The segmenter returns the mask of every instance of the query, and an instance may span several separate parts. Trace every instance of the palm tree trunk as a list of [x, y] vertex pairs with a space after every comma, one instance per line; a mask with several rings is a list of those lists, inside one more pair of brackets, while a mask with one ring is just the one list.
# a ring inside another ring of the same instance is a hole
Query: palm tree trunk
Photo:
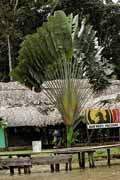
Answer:
[[67, 132], [67, 147], [71, 147], [74, 141], [73, 133], [73, 129], [72, 125], [68, 125], [66, 126]]

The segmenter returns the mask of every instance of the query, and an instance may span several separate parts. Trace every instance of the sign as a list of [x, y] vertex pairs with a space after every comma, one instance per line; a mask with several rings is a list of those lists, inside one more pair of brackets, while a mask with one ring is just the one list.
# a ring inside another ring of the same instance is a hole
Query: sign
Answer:
[[105, 128], [113, 128], [120, 127], [120, 110], [118, 109], [88, 109], [90, 110], [86, 110], [85, 115], [87, 123], [87, 125], [88, 129], [92, 129]]
[[107, 128], [113, 128], [120, 127], [120, 123], [107, 123], [105, 124], [89, 124], [87, 125], [88, 129], [94, 129]]

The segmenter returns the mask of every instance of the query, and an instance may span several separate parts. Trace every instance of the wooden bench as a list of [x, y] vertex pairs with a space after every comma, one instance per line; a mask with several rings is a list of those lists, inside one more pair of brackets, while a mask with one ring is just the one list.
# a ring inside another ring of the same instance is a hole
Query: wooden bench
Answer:
[[10, 175], [14, 175], [14, 169], [17, 168], [18, 168], [18, 173], [21, 174], [21, 168], [25, 169], [24, 170], [24, 174], [30, 174], [31, 173], [30, 168], [32, 164], [31, 163], [31, 159], [27, 157], [23, 158], [14, 158], [0, 159], [0, 164], [2, 168], [9, 168], [10, 170]]
[[65, 170], [67, 171], [72, 169], [71, 163], [72, 159], [72, 155], [71, 154], [68, 154], [64, 155], [58, 155], [46, 157], [34, 157], [31, 159], [32, 163], [32, 165], [50, 165], [51, 171], [52, 172], [56, 171], [57, 172], [61, 171], [60, 170], [60, 164], [64, 164], [65, 162]]

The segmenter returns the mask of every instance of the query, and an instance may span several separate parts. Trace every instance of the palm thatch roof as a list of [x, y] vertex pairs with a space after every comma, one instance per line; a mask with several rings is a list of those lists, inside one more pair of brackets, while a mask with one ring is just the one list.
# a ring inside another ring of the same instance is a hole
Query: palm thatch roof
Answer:
[[49, 115], [44, 115], [36, 108], [31, 106], [25, 107], [24, 106], [22, 107], [7, 108], [1, 108], [0, 115], [0, 117], [4, 119], [7, 123], [9, 127], [27, 126], [34, 126], [43, 127], [49, 125], [51, 125], [60, 124], [62, 121], [60, 114], [55, 109], [54, 111], [49, 113]]
[[90, 101], [87, 103], [85, 108], [88, 109], [92, 109], [90, 108], [97, 109], [114, 109], [112, 108], [116, 109], [120, 109], [120, 93], [114, 93], [116, 94], [106, 95], [107, 96], [103, 95], [96, 98], [94, 98]]
[[[63, 121], [60, 114], [44, 93], [44, 90], [39, 93], [29, 90], [29, 89], [17, 82], [10, 82], [8, 83], [0, 83], [0, 118], [4, 119], [8, 123], [8, 127], [25, 126], [37, 126], [41, 127], [49, 125], [53, 125], [62, 123]], [[85, 106], [84, 109], [93, 108], [120, 108], [120, 103], [119, 99], [120, 95], [120, 81], [116, 80], [117, 81], [112, 81], [112, 84], [105, 90], [104, 91], [97, 94], [92, 94], [92, 95], [88, 102]], [[89, 83], [88, 86], [90, 86]]]
[[94, 94], [88, 102], [84, 108], [87, 109], [92, 109], [90, 108], [99, 109], [111, 109], [113, 108], [120, 109], [120, 81], [118, 80], [113, 80], [115, 81], [111, 81], [111, 85], [106, 89], [104, 91], [97, 93], [99, 94]]
[[11, 82], [7, 83], [0, 83], [0, 118], [4, 119], [7, 122], [8, 126], [8, 127], [25, 126], [36, 126], [43, 127], [43, 126], [59, 124], [63, 122], [60, 114], [53, 104], [50, 103], [50, 102], [43, 92], [37, 93], [29, 89], [22, 85], [17, 82]]

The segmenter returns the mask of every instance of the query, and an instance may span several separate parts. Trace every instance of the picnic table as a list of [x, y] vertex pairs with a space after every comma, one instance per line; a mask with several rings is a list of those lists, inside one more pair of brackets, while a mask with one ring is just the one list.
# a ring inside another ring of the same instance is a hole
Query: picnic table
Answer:
[[103, 149], [107, 150], [107, 163], [109, 167], [110, 165], [110, 159], [111, 161], [110, 153], [110, 149], [113, 148], [120, 148], [120, 143], [116, 143], [118, 144], [102, 145], [92, 146], [76, 147], [65, 148], [59, 149], [57, 149], [53, 152], [56, 154], [73, 154], [77, 153], [78, 155], [78, 159], [79, 167], [81, 168], [85, 168], [85, 153], [89, 154], [88, 155], [89, 167], [91, 168], [95, 167], [94, 156], [94, 152], [98, 150]]

